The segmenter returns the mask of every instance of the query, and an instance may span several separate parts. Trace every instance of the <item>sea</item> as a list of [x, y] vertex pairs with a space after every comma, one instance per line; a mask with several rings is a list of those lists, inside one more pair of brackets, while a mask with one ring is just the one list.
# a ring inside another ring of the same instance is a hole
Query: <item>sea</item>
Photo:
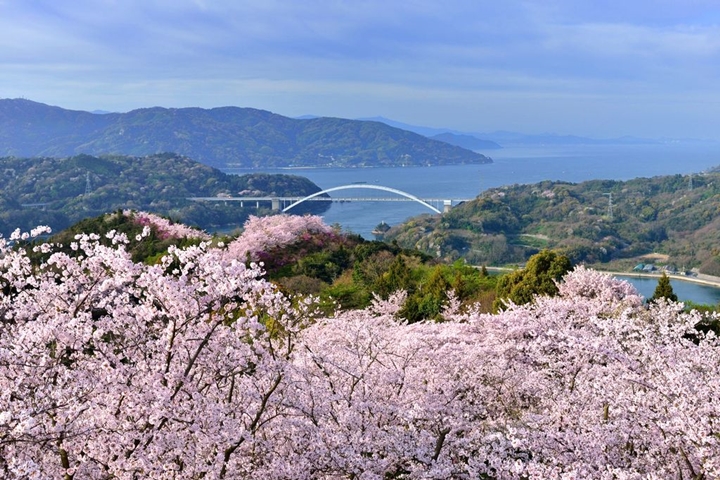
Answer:
[[[579, 182], [598, 179], [617, 180], [679, 174], [688, 176], [689, 185], [692, 177], [720, 164], [720, 143], [669, 142], [663, 144], [641, 145], [602, 145], [515, 147], [480, 152], [492, 158], [493, 164], [416, 167], [268, 169], [262, 172], [292, 174], [307, 177], [323, 189], [355, 184], [358, 188], [333, 192], [330, 196], [347, 197], [401, 197], [386, 192], [368, 189], [367, 186], [381, 186], [396, 189], [422, 199], [437, 199], [457, 201], [473, 199], [488, 189], [505, 185], [538, 183], [545, 180]], [[362, 201], [356, 202], [333, 203], [323, 216], [326, 223], [339, 225], [342, 229], [359, 234], [369, 239], [373, 238], [372, 231], [381, 221], [394, 226], [418, 215], [435, 213], [427, 207], [415, 201], [385, 202]], [[701, 294], [679, 298], [699, 303], [720, 303], [720, 289], [682, 282]], [[233, 174], [253, 173], [260, 170], [234, 169], [230, 168], [223, 171]]]
[[[690, 301], [696, 304], [712, 305], [716, 305], [720, 304], [720, 288], [691, 282], [678, 280], [673, 278], [670, 282], [674, 292], [680, 301]], [[642, 278], [618, 276], [618, 278], [625, 280], [633, 284], [633, 285], [643, 297], [650, 298], [653, 294], [658, 282], [658, 277], [653, 277]]]

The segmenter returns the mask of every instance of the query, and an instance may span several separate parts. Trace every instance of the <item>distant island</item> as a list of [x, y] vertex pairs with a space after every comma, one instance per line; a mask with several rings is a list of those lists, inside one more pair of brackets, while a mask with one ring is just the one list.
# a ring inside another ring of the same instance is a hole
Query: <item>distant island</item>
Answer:
[[[571, 135], [562, 135], [551, 133], [534, 134], [506, 131], [480, 132], [469, 132], [446, 128], [429, 127], [409, 124], [382, 117], [368, 117], [361, 120], [370, 120], [384, 123], [390, 126], [413, 132], [432, 138], [438, 139], [467, 148], [478, 150], [515, 147], [584, 146], [593, 145], [597, 146], [618, 145], [654, 145], [683, 143], [687, 144], [708, 143], [715, 143], [714, 141], [688, 138], [680, 139], [657, 139], [626, 136], [611, 138], [594, 138]], [[479, 148], [469, 145], [481, 145]]]
[[492, 163], [491, 158], [461, 147], [377, 122], [329, 118], [294, 119], [252, 108], [224, 107], [211, 109], [191, 108], [144, 108], [125, 113], [94, 113], [70, 110], [22, 99], [1, 99], [0, 104], [0, 156], [31, 157], [65, 157], [81, 154], [97, 155], [110, 154], [142, 156], [166, 152], [175, 152], [216, 168], [234, 168], [257, 169], [299, 167], [386, 167]]
[[[321, 191], [320, 187], [303, 177], [292, 175], [276, 175], [261, 173], [242, 175], [229, 175], [180, 155], [167, 153], [141, 157], [110, 155], [97, 156], [81, 155], [65, 158], [0, 158], [0, 233], [7, 237], [16, 228], [26, 231], [39, 225], [48, 225], [55, 231], [61, 230], [85, 218], [124, 209], [145, 210], [172, 218], [176, 221], [210, 230], [220, 227], [239, 227], [251, 215], [270, 213], [271, 205], [262, 203], [258, 211], [255, 202], [242, 208], [239, 202], [192, 202], [188, 197], [287, 196], [305, 196]], [[330, 205], [325, 202], [308, 202], [295, 208], [292, 213], [323, 213]]]
[[463, 135], [446, 132], [441, 134], [433, 135], [431, 138], [474, 151], [481, 150], [489, 150], [500, 149], [503, 147], [495, 142], [488, 140], [483, 140], [471, 135]]

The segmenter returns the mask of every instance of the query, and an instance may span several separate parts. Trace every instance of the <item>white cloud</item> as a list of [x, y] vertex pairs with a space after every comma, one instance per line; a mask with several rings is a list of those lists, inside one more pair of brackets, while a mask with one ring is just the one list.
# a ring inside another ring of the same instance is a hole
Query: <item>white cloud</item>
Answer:
[[[382, 115], [399, 118], [409, 114], [471, 122], [473, 110], [487, 112], [486, 117], [507, 120], [527, 109], [524, 122], [557, 115], [554, 125], [566, 125], [565, 133], [578, 125], [577, 120], [562, 120], [580, 105], [599, 112], [610, 111], [623, 128], [637, 128], [637, 120], [623, 124], [623, 116], [635, 119], [645, 111], [657, 117], [657, 105], [662, 105], [670, 118], [681, 113], [691, 122], [697, 116], [691, 99], [713, 95], [720, 71], [720, 13], [715, 23], [706, 21], [719, 11], [712, 2], [659, 0], [663, 8], [650, 0], [597, 2], [579, 0], [478, 2], [474, 0], [391, 2], [385, 0], [231, 1], [184, 0], [103, 0], [0, 2], [0, 95], [21, 90], [28, 98], [85, 107], [120, 110], [149, 105], [184, 106], [244, 105], [290, 113], [325, 113], [347, 117]], [[635, 98], [634, 111], [621, 110]]]

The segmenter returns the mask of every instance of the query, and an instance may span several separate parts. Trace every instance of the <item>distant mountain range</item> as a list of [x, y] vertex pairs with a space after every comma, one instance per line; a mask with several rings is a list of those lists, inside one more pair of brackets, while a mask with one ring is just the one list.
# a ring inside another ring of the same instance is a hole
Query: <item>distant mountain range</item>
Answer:
[[488, 140], [483, 140], [471, 135], [459, 134], [447, 132], [439, 134], [429, 137], [431, 138], [474, 151], [502, 149], [502, 146], [495, 142]]
[[[539, 146], [606, 145], [646, 145], [674, 143], [690, 143], [707, 142], [707, 140], [689, 139], [652, 139], [627, 136], [604, 139], [593, 138], [570, 135], [561, 135], [549, 133], [543, 134], [527, 134], [505, 131], [498, 131], [486, 133], [474, 132], [466, 132], [444, 128], [437, 128], [413, 125], [381, 117], [361, 118], [361, 120], [381, 122], [391, 126], [450, 143], [474, 150], [481, 151], [504, 147]], [[475, 140], [488, 144], [475, 147]]]
[[22, 99], [1, 99], [0, 104], [0, 156], [33, 157], [65, 157], [83, 153], [92, 155], [117, 154], [141, 156], [165, 152], [175, 152], [216, 168], [266, 168], [330, 166], [339, 167], [372, 167], [491, 163], [491, 159], [476, 152], [378, 122], [328, 118], [294, 119], [252, 108], [225, 107], [209, 109], [193, 108], [145, 108], [123, 113], [96, 113], [70, 110]]

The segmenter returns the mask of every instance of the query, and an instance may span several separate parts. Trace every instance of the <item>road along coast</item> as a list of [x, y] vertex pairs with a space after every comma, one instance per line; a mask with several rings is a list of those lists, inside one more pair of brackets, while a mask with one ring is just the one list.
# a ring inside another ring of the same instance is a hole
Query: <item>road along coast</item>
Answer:
[[[720, 277], [703, 274], [697, 274], [694, 276], [671, 274], [666, 275], [672, 280], [676, 280], [695, 283], [715, 287], [720, 288]], [[642, 273], [638, 272], [609, 271], [596, 269], [597, 270], [618, 277], [645, 278], [660, 278], [663, 273], [659, 272]], [[506, 273], [516, 270], [518, 268], [502, 267], [486, 267], [489, 272]]]

